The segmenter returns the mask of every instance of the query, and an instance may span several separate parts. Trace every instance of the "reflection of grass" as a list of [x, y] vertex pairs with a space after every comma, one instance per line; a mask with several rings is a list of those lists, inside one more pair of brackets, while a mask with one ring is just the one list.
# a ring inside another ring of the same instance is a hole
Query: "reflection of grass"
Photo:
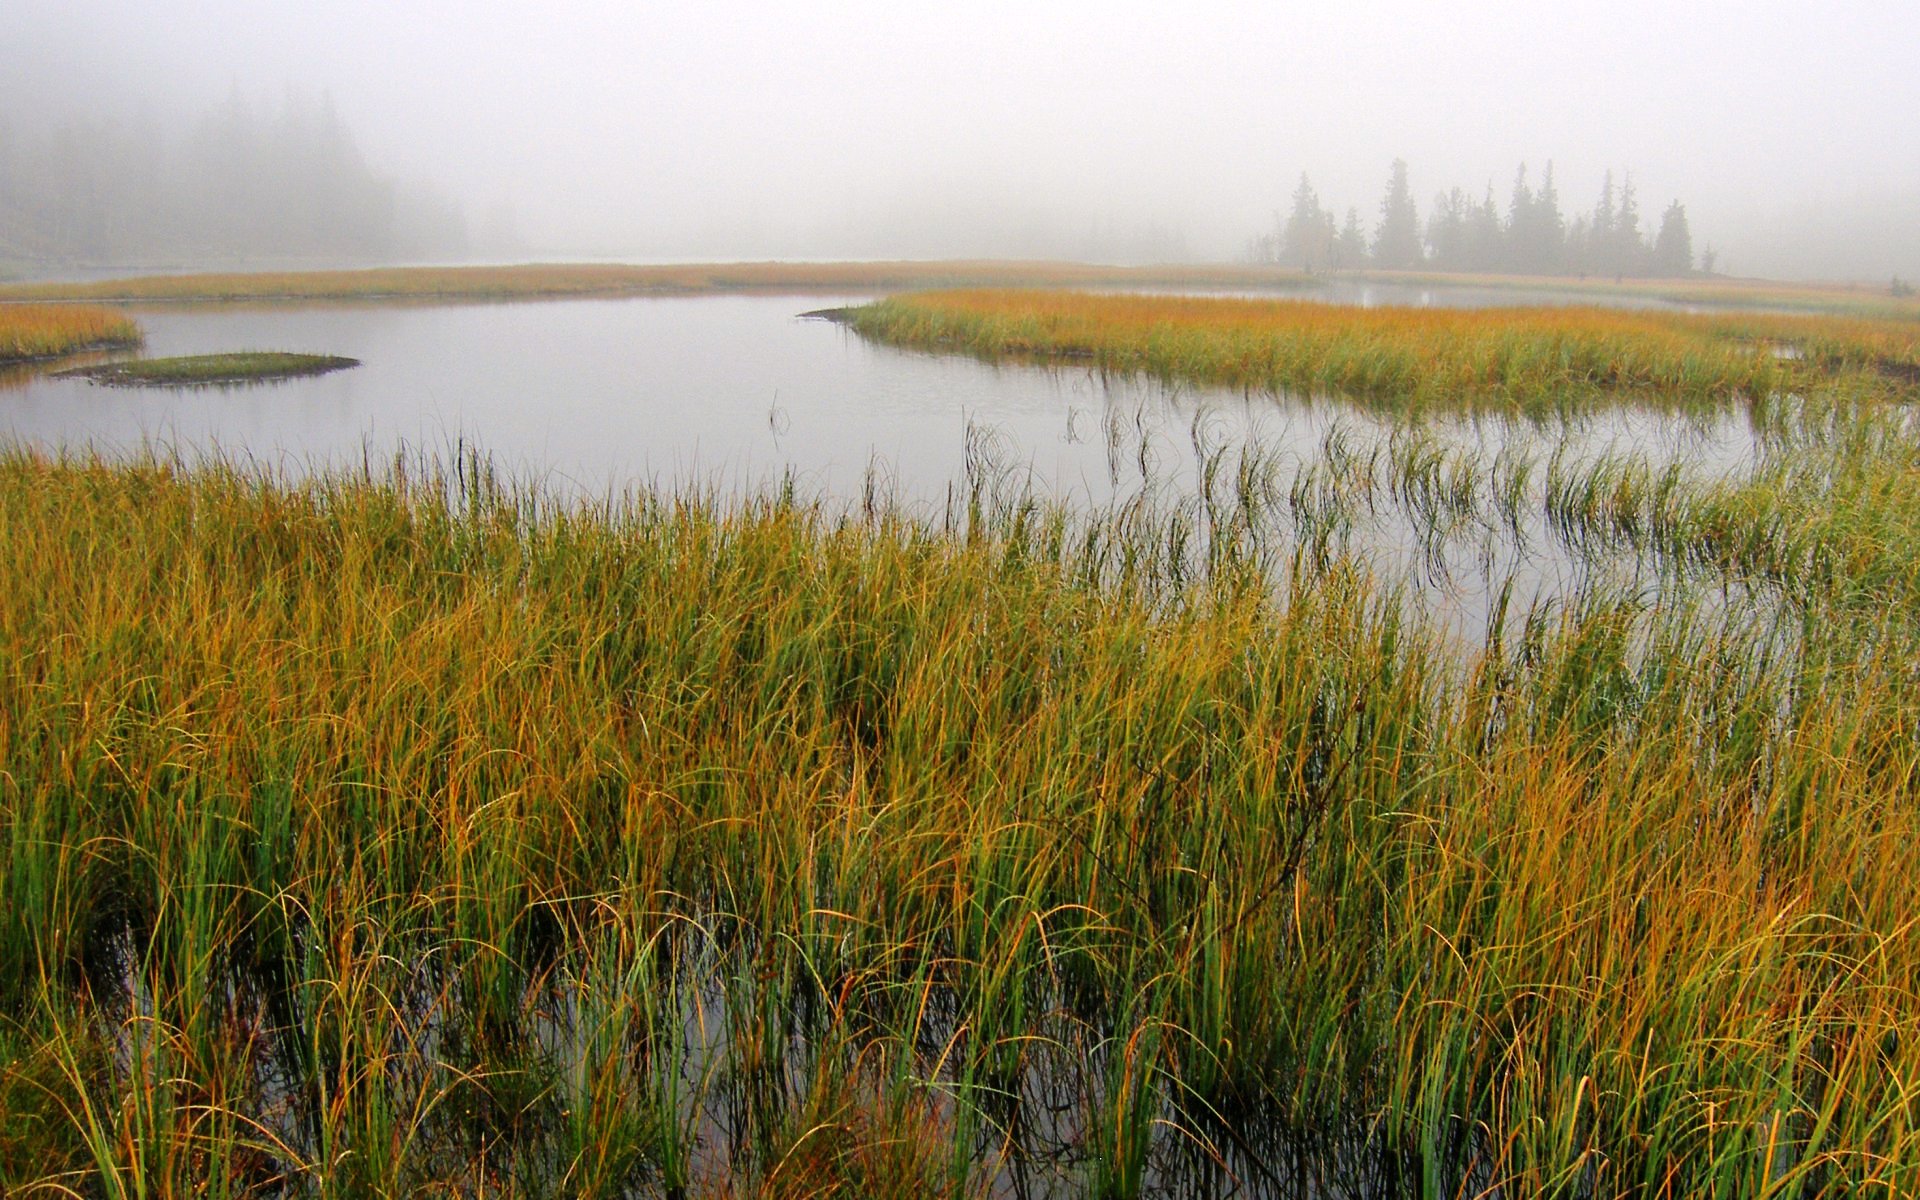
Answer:
[[70, 305], [29, 305], [0, 303], [0, 364], [35, 359], [56, 357], [93, 349], [125, 348], [139, 345], [142, 336], [137, 326], [122, 314], [104, 308]]
[[952, 532], [775, 497], [724, 507], [696, 496], [645, 496], [629, 509], [561, 509], [497, 483], [480, 463], [287, 487], [236, 471], [0, 455], [0, 955], [0, 1190], [263, 1195], [286, 1173], [302, 1194], [968, 1194], [1013, 1139], [1065, 1129], [1089, 1193], [1140, 1195], [1163, 1154], [1199, 1145], [1382, 1175], [1381, 1194], [1641, 1195], [1913, 1195], [1920, 1186], [1919, 737], [1915, 458], [1895, 412], [1782, 417], [1792, 436], [1826, 440], [1806, 470], [1708, 490], [1554, 460], [1545, 491], [1451, 463], [1411, 434], [1379, 457], [1377, 487], [1337, 460], [1321, 500], [1356, 515], [1397, 498], [1436, 522], [1543, 502], [1563, 527], [1646, 535], [1743, 578], [1800, 580], [1785, 615], [1680, 573], [1651, 605], [1641, 580], [1593, 585], [1559, 609], [1520, 612], [1464, 662], [1347, 561], [1300, 559], [1277, 595], [1234, 559], [1236, 542], [1289, 503], [1310, 516], [1321, 502], [1228, 470], [1202, 508], [1072, 515], [978, 496]]
[[43, 299], [221, 300], [436, 298], [490, 298], [665, 294], [737, 291], [883, 290], [961, 285], [1006, 286], [1182, 286], [1253, 287], [1308, 283], [1310, 278], [1264, 266], [1112, 267], [1065, 263], [955, 261], [931, 262], [697, 264], [649, 266], [606, 264], [542, 264], [496, 267], [407, 268], [277, 273], [173, 275], [77, 284], [28, 284], [0, 287], [0, 298]]
[[[1028, 354], [1085, 360], [1099, 367], [1206, 383], [1360, 396], [1393, 410], [1443, 406], [1514, 408], [1538, 413], [1624, 400], [1697, 408], [1762, 397], [1810, 379], [1896, 391], [1920, 348], [1920, 324], [1759, 315], [1695, 316], [1593, 308], [1358, 308], [1299, 301], [1261, 301], [1004, 290], [920, 293], [890, 298], [851, 311], [846, 318], [860, 332], [896, 344], [993, 356]], [[1770, 342], [1794, 345], [1804, 356], [1784, 361], [1768, 351]]]
[[84, 366], [59, 373], [64, 376], [83, 377], [98, 383], [117, 386], [183, 387], [261, 382], [322, 374], [359, 365], [358, 360], [337, 356], [275, 352], [242, 352], [126, 361]]

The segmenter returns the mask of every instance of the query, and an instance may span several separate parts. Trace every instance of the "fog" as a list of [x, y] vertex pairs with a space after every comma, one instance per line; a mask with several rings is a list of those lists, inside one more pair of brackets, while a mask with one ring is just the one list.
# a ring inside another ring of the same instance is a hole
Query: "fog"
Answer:
[[[1406, 159], [1422, 218], [1447, 188], [1506, 199], [1517, 166], [1552, 164], [1567, 209], [1591, 208], [1606, 172], [1631, 176], [1647, 213], [1683, 202], [1697, 250], [1711, 245], [1728, 274], [1878, 280], [1920, 277], [1920, 4], [1870, 0], [1818, 8], [1775, 0], [1446, 5], [1387, 2], [1312, 5], [1071, 3], [671, 5], [598, 2], [546, 8], [481, 0], [319, 0], [311, 4], [10, 0], [0, 7], [0, 145], [32, 150], [1, 160], [0, 259], [43, 264], [64, 254], [20, 209], [51, 144], [102, 132], [159, 149], [155, 177], [214, 171], [211, 158], [178, 165], [210, 115], [243, 107], [262, 131], [296, 113], [338, 122], [362, 212], [388, 204], [406, 228], [360, 250], [360, 257], [732, 258], [1050, 256], [1126, 261], [1236, 258], [1274, 223], [1304, 171], [1330, 210], [1375, 222], [1392, 160]], [[77, 257], [128, 262], [218, 254], [191, 219], [284, 202], [236, 188], [194, 190], [177, 178], [173, 242], [157, 248], [141, 222], [102, 211], [100, 241]], [[294, 173], [280, 195], [311, 194], [319, 186]], [[354, 257], [320, 238], [302, 254]]]

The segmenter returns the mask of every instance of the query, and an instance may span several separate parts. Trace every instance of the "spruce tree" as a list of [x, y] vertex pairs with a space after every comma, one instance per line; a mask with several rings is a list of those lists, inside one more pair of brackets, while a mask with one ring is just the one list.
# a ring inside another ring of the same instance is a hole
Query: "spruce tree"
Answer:
[[1534, 260], [1535, 227], [1537, 222], [1536, 199], [1528, 185], [1526, 164], [1522, 162], [1517, 171], [1508, 211], [1501, 265], [1506, 268], [1525, 272], [1538, 270]]
[[1474, 204], [1460, 187], [1454, 187], [1449, 191], [1436, 196], [1427, 227], [1426, 241], [1431, 254], [1432, 265], [1441, 270], [1460, 271], [1469, 269], [1468, 218]]
[[1653, 249], [1654, 268], [1659, 275], [1674, 277], [1692, 274], [1693, 258], [1691, 236], [1684, 207], [1676, 199], [1665, 209]]
[[1493, 186], [1490, 180], [1483, 201], [1469, 211], [1467, 227], [1467, 238], [1469, 269], [1486, 272], [1501, 270], [1504, 265], [1505, 234], [1495, 200]]
[[1408, 269], [1420, 266], [1424, 260], [1418, 216], [1412, 195], [1405, 161], [1397, 158], [1393, 163], [1387, 190], [1382, 202], [1380, 224], [1377, 230], [1373, 250], [1374, 266], [1383, 269]]
[[1605, 173], [1602, 191], [1588, 226], [1588, 245], [1586, 258], [1588, 267], [1597, 273], [1618, 273], [1615, 199], [1615, 188], [1611, 169]]
[[1543, 273], [1558, 273], [1565, 269], [1566, 241], [1566, 221], [1561, 213], [1553, 176], [1553, 164], [1550, 159], [1546, 165], [1542, 184], [1535, 196], [1536, 236], [1538, 240], [1534, 249], [1535, 269]]
[[1334, 267], [1341, 270], [1358, 270], [1367, 264], [1367, 248], [1366, 239], [1360, 225], [1357, 209], [1350, 207], [1335, 243]]
[[1627, 275], [1645, 274], [1649, 253], [1641, 229], [1636, 195], [1631, 173], [1626, 173], [1621, 191], [1619, 206], [1615, 214], [1614, 226], [1615, 248], [1615, 273]]
[[1311, 272], [1328, 266], [1332, 251], [1333, 227], [1330, 215], [1324, 212], [1307, 175], [1303, 173], [1293, 198], [1292, 208], [1282, 233], [1279, 259], [1283, 264]]

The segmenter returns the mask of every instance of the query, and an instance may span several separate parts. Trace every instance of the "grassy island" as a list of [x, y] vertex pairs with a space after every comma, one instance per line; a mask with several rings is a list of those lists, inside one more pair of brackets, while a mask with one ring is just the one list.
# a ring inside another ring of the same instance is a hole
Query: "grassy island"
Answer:
[[191, 387], [243, 385], [324, 374], [361, 365], [357, 359], [338, 356], [276, 352], [243, 352], [120, 361], [78, 367], [57, 373], [61, 376], [84, 378], [103, 385], [139, 387]]

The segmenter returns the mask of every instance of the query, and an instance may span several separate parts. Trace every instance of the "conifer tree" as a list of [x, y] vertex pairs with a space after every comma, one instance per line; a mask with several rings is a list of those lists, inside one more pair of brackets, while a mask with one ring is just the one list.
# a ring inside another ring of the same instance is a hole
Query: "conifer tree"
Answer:
[[1691, 274], [1693, 269], [1693, 256], [1691, 236], [1684, 207], [1675, 199], [1665, 211], [1653, 247], [1654, 270], [1660, 275], [1674, 277]]
[[1324, 269], [1329, 266], [1332, 255], [1335, 232], [1331, 215], [1324, 211], [1307, 175], [1303, 173], [1293, 198], [1292, 208], [1282, 232], [1279, 254], [1281, 263], [1309, 272]]
[[1358, 270], [1367, 264], [1367, 248], [1366, 239], [1360, 225], [1356, 208], [1348, 207], [1345, 221], [1335, 242], [1334, 267], [1341, 270]]
[[1473, 269], [1468, 242], [1468, 219], [1474, 205], [1462, 188], [1454, 187], [1447, 192], [1436, 196], [1427, 227], [1426, 241], [1430, 251], [1432, 265], [1441, 270], [1460, 271]]
[[1636, 195], [1631, 173], [1626, 173], [1621, 191], [1619, 206], [1615, 214], [1614, 229], [1614, 270], [1617, 275], [1642, 275], [1646, 269], [1648, 254], [1641, 229]]
[[1420, 266], [1424, 260], [1419, 221], [1408, 178], [1407, 166], [1404, 160], [1396, 159], [1393, 163], [1387, 190], [1382, 202], [1380, 224], [1376, 232], [1373, 250], [1374, 266], [1384, 269], [1407, 269]]

